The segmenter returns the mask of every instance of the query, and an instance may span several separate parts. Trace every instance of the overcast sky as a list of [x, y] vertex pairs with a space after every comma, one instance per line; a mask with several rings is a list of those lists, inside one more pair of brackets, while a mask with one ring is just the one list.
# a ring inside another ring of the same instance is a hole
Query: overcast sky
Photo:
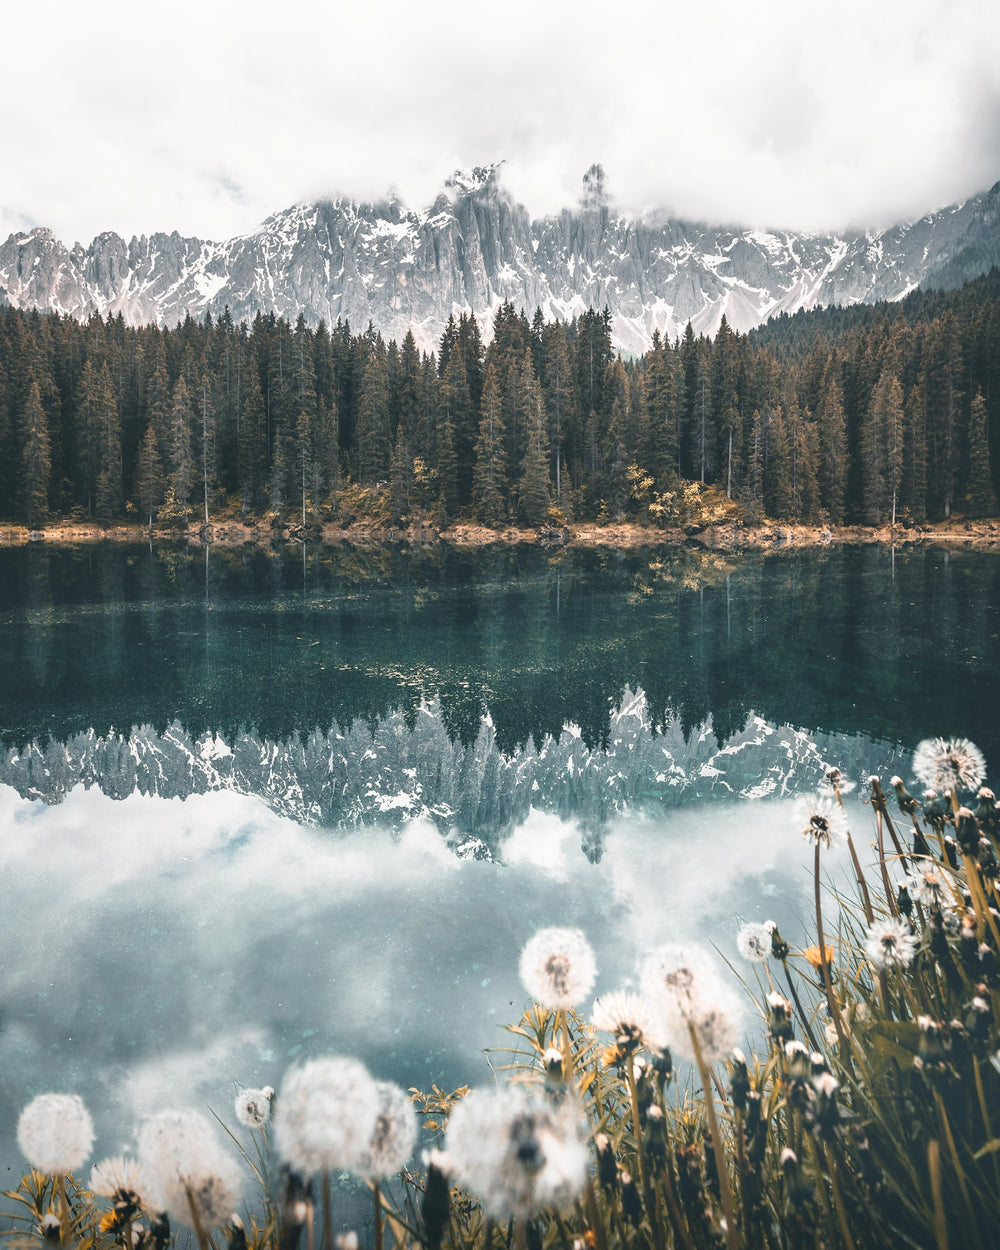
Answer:
[[0, 233], [46, 225], [68, 244], [110, 229], [127, 236], [164, 229], [216, 240], [252, 229], [270, 213], [322, 194], [379, 197], [393, 186], [410, 207], [425, 207], [454, 168], [505, 159], [504, 183], [537, 215], [576, 203], [584, 169], [602, 161], [613, 200], [630, 213], [656, 206], [714, 221], [820, 229], [884, 225], [959, 200], [1000, 180], [1000, 7], [995, 0], [715, 0], [705, 5], [639, 0], [597, 6], [589, 0], [429, 0], [425, 4], [385, 0], [286, 0], [285, 5], [206, 0], [168, 2], [23, 0], [5, 5]]

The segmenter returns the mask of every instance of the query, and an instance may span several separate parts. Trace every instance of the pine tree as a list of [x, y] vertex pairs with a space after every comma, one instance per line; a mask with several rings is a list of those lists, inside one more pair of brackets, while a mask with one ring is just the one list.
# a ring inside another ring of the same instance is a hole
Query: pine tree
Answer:
[[392, 450], [389, 415], [389, 382], [387, 356], [384, 346], [380, 342], [371, 349], [364, 371], [363, 380], [358, 406], [356, 431], [358, 480], [364, 484], [373, 484], [387, 478]]
[[47, 415], [42, 403], [39, 384], [33, 381], [20, 422], [22, 431], [20, 461], [21, 505], [28, 527], [36, 528], [43, 523], [48, 513], [48, 496], [51, 468], [51, 454]]
[[251, 351], [246, 380], [241, 386], [241, 401], [237, 452], [238, 458], [238, 478], [244, 512], [255, 509], [263, 503], [267, 474], [267, 435], [264, 398], [259, 379], [255, 354]]
[[168, 454], [168, 479], [175, 505], [183, 517], [187, 516], [195, 478], [195, 465], [192, 435], [194, 416], [187, 384], [182, 374], [172, 389]]
[[507, 479], [505, 469], [505, 441], [502, 420], [502, 406], [494, 367], [491, 362], [487, 365], [482, 394], [479, 433], [475, 449], [475, 464], [472, 489], [472, 503], [475, 514], [482, 524], [494, 528], [500, 527], [506, 519]]
[[439, 454], [438, 470], [449, 514], [468, 504], [472, 493], [473, 449], [477, 433], [463, 354], [460, 350], [454, 350], [450, 354], [438, 385], [441, 429], [447, 425], [455, 462], [445, 467]]
[[904, 453], [903, 443], [904, 421], [902, 389], [896, 375], [887, 368], [882, 373], [873, 391], [861, 432], [861, 468], [863, 508], [867, 523], [877, 525], [888, 519], [894, 525], [903, 473]]
[[538, 526], [543, 522], [551, 504], [548, 465], [548, 450], [545, 437], [545, 425], [540, 391], [536, 382], [533, 401], [527, 414], [526, 449], [522, 460], [518, 485], [518, 512], [528, 526]]
[[772, 410], [765, 408], [765, 420], [767, 424], [767, 437], [768, 453], [764, 471], [764, 510], [767, 515], [782, 519], [791, 519], [790, 464], [790, 449], [788, 431], [780, 404]]
[[919, 383], [912, 387], [907, 395], [904, 407], [905, 430], [904, 437], [905, 452], [900, 490], [900, 501], [902, 507], [914, 521], [920, 522], [926, 518], [927, 506], [927, 444], [923, 390]]
[[390, 469], [390, 520], [394, 525], [403, 523], [408, 519], [411, 509], [414, 476], [413, 465], [413, 457], [407, 444], [404, 424], [400, 422], [397, 433]]
[[986, 405], [982, 392], [977, 390], [970, 407], [969, 422], [969, 438], [970, 468], [968, 492], [968, 505], [971, 515], [978, 517], [997, 516], [997, 499], [993, 483], [989, 444]]
[[558, 321], [544, 326], [542, 330], [543, 391], [548, 424], [548, 439], [552, 454], [556, 504], [560, 507], [564, 505], [563, 492], [572, 482], [564, 482], [564, 475], [569, 464], [579, 462], [580, 442], [578, 406], [570, 354], [564, 326]]
[[153, 518], [163, 501], [165, 487], [162, 462], [159, 453], [156, 432], [151, 421], [148, 427], [139, 448], [134, 493], [140, 509], [148, 518], [149, 529], [152, 529]]
[[823, 375], [815, 418], [819, 441], [819, 457], [816, 474], [820, 490], [820, 502], [832, 525], [842, 525], [845, 516], [848, 464], [847, 428], [840, 384], [838, 380], [836, 360], [831, 355]]

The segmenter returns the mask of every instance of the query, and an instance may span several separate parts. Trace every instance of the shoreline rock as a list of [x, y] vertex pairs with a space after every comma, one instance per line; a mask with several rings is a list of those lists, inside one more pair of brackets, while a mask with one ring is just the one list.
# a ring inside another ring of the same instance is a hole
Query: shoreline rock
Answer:
[[419, 547], [442, 543], [458, 547], [536, 545], [552, 548], [595, 547], [630, 550], [648, 547], [699, 547], [723, 553], [843, 545], [911, 546], [932, 544], [965, 547], [1000, 547], [1000, 518], [971, 521], [957, 518], [944, 523], [889, 527], [854, 526], [834, 527], [771, 522], [750, 526], [732, 521], [687, 528], [661, 529], [626, 522], [601, 525], [596, 522], [532, 529], [509, 526], [495, 530], [469, 522], [456, 522], [442, 530], [430, 527], [397, 528], [354, 525], [345, 528], [333, 523], [302, 526], [294, 522], [278, 527], [266, 527], [257, 521], [244, 522], [224, 519], [188, 528], [147, 528], [138, 524], [56, 521], [35, 530], [21, 525], [0, 525], [0, 547], [33, 544], [71, 545], [107, 542], [124, 543], [169, 542], [198, 548], [207, 544], [229, 547], [270, 546], [316, 542], [326, 546], [374, 547], [400, 543]]

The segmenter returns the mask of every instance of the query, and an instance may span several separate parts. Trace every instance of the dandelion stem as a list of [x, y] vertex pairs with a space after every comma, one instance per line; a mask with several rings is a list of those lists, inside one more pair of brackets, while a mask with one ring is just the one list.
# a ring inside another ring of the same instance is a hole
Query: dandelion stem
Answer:
[[837, 1034], [840, 1045], [840, 1053], [845, 1067], [850, 1070], [851, 1058], [843, 1023], [833, 991], [830, 962], [826, 957], [826, 948], [823, 929], [821, 901], [820, 856], [821, 845], [818, 838], [815, 843], [814, 868], [814, 883], [817, 936], [823, 982], [829, 1009]]
[[377, 1182], [373, 1186], [374, 1208], [374, 1240], [375, 1250], [383, 1250], [383, 1223], [380, 1188]]
[[645, 1195], [647, 1190], [645, 1153], [643, 1145], [638, 1105], [637, 1091], [635, 1079], [633, 1058], [630, 1053], [625, 1060], [626, 1077], [628, 1085], [630, 1098], [632, 1123], [636, 1149], [640, 1187]]
[[789, 991], [796, 1008], [798, 1016], [814, 1050], [818, 1051], [820, 1048], [814, 1035], [811, 1026], [791, 977], [786, 958], [781, 960]]
[[678, 1202], [674, 1186], [672, 1169], [669, 1158], [662, 1169], [664, 1189], [675, 1233], [679, 1236], [685, 1250], [693, 1250], [692, 1242]]
[[938, 1250], [948, 1250], [947, 1222], [943, 1204], [940, 1162], [940, 1145], [935, 1137], [928, 1144], [928, 1163], [934, 1207], [935, 1232]]
[[[323, 1207], [323, 1242], [324, 1250], [332, 1250], [332, 1223], [330, 1181], [330, 1174], [328, 1170], [324, 1170], [321, 1178]], [[309, 1250], [313, 1249], [310, 1241]], [[310, 1220], [310, 1234], [312, 1226]]]
[[607, 1241], [604, 1226], [601, 1220], [596, 1198], [596, 1195], [592, 1178], [588, 1176], [586, 1184], [586, 1194], [588, 1213], [591, 1226], [599, 1250], [608, 1250]]
[[192, 1218], [192, 1222], [200, 1250], [209, 1250], [211, 1243], [205, 1231], [190, 1187], [186, 1185], [185, 1191]]
[[60, 1235], [62, 1245], [68, 1248], [71, 1243], [71, 1226], [65, 1184], [65, 1177], [61, 1172], [57, 1178], [57, 1186], [60, 1201], [59, 1205]]
[[[934, 1089], [934, 1098], [939, 1120], [944, 1138], [947, 1143], [959, 1188], [966, 1208], [970, 1225], [975, 1223], [975, 1209], [971, 1202], [964, 1171], [962, 1167], [943, 1100], [939, 1091]], [[982, 1243], [977, 1236], [977, 1242]]]
[[873, 925], [874, 915], [867, 883], [849, 829], [847, 833], [847, 842], [855, 873], [862, 896], [863, 908], [866, 920], [869, 926]]
[[831, 1186], [833, 1201], [833, 1207], [838, 1219], [843, 1237], [848, 1250], [857, 1250], [848, 1225], [844, 1204], [840, 1194], [837, 1178], [836, 1160], [829, 1143], [824, 1143], [824, 1149]]
[[711, 1078], [693, 1021], [689, 1018], [687, 1022], [693, 1050], [701, 1077], [706, 1110], [711, 1133], [722, 1202], [726, 1223], [726, 1239], [729, 1250], [739, 1250], [734, 1208], [727, 1166], [720, 1136]]

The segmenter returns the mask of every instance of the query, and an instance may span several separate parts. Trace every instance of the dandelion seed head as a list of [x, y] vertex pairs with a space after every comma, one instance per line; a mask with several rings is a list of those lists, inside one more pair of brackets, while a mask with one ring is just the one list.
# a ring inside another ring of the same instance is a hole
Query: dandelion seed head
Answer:
[[823, 1072], [814, 1078], [813, 1085], [819, 1093], [827, 1098], [833, 1098], [841, 1086], [832, 1074], [828, 1072]]
[[364, 1066], [354, 1059], [337, 1056], [324, 1056], [307, 1062], [291, 1070], [284, 1078], [274, 1117], [274, 1141], [278, 1153], [298, 1175], [305, 1177], [342, 1169], [353, 1170], [371, 1141], [379, 1108], [379, 1098], [375, 1083]]
[[820, 794], [828, 796], [843, 795], [851, 792], [856, 788], [855, 783], [846, 777], [840, 768], [832, 767], [826, 771], [824, 778], [817, 789]]
[[536, 1003], [551, 1010], [562, 1010], [576, 1007], [589, 993], [596, 977], [596, 965], [593, 950], [583, 933], [577, 929], [551, 927], [540, 930], [525, 944], [520, 957], [519, 970], [523, 987]]
[[695, 1060], [690, 1030], [694, 1029], [706, 1062], [713, 1063], [725, 1057], [736, 1043], [741, 1012], [739, 1001], [718, 974], [713, 963], [699, 947], [667, 943], [646, 957], [641, 970], [641, 988], [655, 1020], [648, 1040], [659, 1049], [668, 1047], [690, 1060]]
[[240, 1123], [251, 1128], [262, 1128], [270, 1119], [275, 1090], [269, 1086], [261, 1088], [248, 1088], [240, 1091], [235, 1100], [235, 1114]]
[[773, 930], [767, 923], [747, 923], [742, 926], [737, 935], [737, 948], [740, 955], [745, 959], [751, 962], [764, 962], [770, 957], [772, 950], [771, 934]]
[[890, 918], [873, 924], [869, 929], [865, 944], [866, 952], [873, 966], [879, 971], [908, 966], [916, 955], [919, 942], [906, 923], [897, 919]]
[[966, 738], [934, 738], [921, 741], [914, 751], [912, 765], [915, 775], [927, 787], [948, 792], [960, 790], [977, 790], [983, 781], [986, 770], [984, 757], [977, 746]]
[[796, 817], [803, 836], [808, 840], [828, 847], [846, 835], [847, 829], [846, 815], [837, 801], [824, 796], [800, 800], [796, 805]]
[[93, 1165], [90, 1176], [89, 1187], [92, 1192], [113, 1202], [128, 1202], [137, 1208], [144, 1205], [144, 1197], [148, 1190], [148, 1183], [138, 1162], [121, 1155], [107, 1158]]
[[580, 1194], [587, 1177], [587, 1152], [579, 1109], [569, 1102], [556, 1109], [532, 1099], [524, 1090], [511, 1086], [499, 1089], [473, 1091], [454, 1108], [447, 1128], [447, 1146], [455, 1178], [478, 1196], [488, 1216], [526, 1218], [541, 1207], [564, 1208]]
[[930, 868], [924, 871], [908, 875], [905, 883], [909, 893], [916, 902], [929, 906], [936, 906], [940, 907], [950, 900], [950, 892], [944, 877], [936, 869]]
[[367, 1146], [362, 1153], [356, 1169], [358, 1175], [367, 1180], [379, 1181], [400, 1171], [411, 1157], [416, 1141], [417, 1125], [412, 1103], [403, 1089], [391, 1083], [376, 1082], [375, 1087], [378, 1098], [378, 1107], [373, 1134]]
[[599, 1030], [612, 1034], [618, 1046], [627, 1051], [632, 1050], [648, 1041], [656, 1030], [654, 1016], [643, 996], [630, 991], [618, 991], [595, 999], [591, 1015], [591, 1023]]
[[138, 1152], [140, 1164], [148, 1182], [150, 1201], [155, 1209], [165, 1211], [173, 1222], [191, 1226], [193, 1221], [192, 1204], [200, 1221], [205, 1227], [223, 1225], [239, 1202], [240, 1172], [235, 1159], [221, 1145], [211, 1122], [196, 1110], [166, 1110], [146, 1119], [138, 1131]]
[[94, 1126], [88, 1110], [79, 1096], [59, 1093], [45, 1093], [35, 1097], [21, 1112], [17, 1126], [17, 1139], [19, 1148], [33, 1168], [48, 1175], [65, 1175], [80, 1168], [92, 1151], [94, 1136]]

